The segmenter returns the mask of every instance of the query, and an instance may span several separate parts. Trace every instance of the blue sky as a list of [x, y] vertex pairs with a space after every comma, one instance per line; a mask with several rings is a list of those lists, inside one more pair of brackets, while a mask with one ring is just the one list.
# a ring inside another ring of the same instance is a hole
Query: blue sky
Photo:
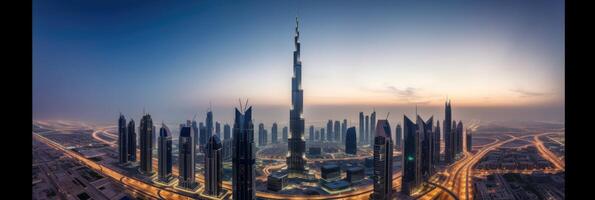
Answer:
[[336, 107], [332, 115], [338, 118], [357, 116], [355, 110], [382, 107], [398, 116], [416, 104], [437, 110], [433, 115], [443, 115], [438, 109], [448, 95], [462, 109], [486, 109], [486, 114], [479, 117], [489, 118], [489, 110], [511, 110], [509, 116], [517, 116], [513, 110], [532, 110], [525, 118], [542, 118], [546, 120], [563, 120], [564, 88], [564, 1], [436, 1], [430, 2], [408, 1], [258, 1], [254, 2], [204, 1], [149, 2], [141, 1], [43, 1], [33, 0], [33, 117], [39, 119], [115, 120], [118, 112], [137, 116], [145, 108], [165, 120], [183, 120], [198, 112], [202, 115], [211, 101], [216, 111], [221, 110], [221, 120], [229, 120], [238, 98], [249, 98], [264, 121], [285, 121], [288, 115], [295, 15], [299, 15], [300, 21], [305, 98], [305, 118], [322, 120], [331, 117], [317, 111]]

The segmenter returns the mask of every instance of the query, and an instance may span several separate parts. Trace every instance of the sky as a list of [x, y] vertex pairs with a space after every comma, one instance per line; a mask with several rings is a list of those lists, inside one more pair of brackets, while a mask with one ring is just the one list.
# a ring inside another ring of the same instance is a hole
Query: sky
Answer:
[[357, 121], [358, 111], [371, 112], [374, 108], [383, 119], [390, 111], [389, 120], [401, 121], [404, 114], [414, 115], [416, 104], [421, 117], [444, 118], [443, 105], [447, 97], [453, 102], [453, 118], [465, 120], [513, 120], [564, 121], [564, 2], [552, 0], [434, 1], [255, 1], [248, 2], [214, 1], [118, 1], [34, 0], [32, 28], [33, 56], [33, 119], [58, 119], [115, 123], [120, 112], [137, 120], [144, 110], [152, 114], [154, 120], [177, 124], [196, 115], [199, 120], [204, 120], [206, 110], [211, 106], [217, 121], [231, 122], [234, 108], [247, 99], [254, 108], [255, 122], [287, 124], [289, 116], [293, 42], [295, 19], [299, 15], [302, 47], [301, 57], [303, 65], [304, 115], [307, 124], [322, 125], [327, 119]]

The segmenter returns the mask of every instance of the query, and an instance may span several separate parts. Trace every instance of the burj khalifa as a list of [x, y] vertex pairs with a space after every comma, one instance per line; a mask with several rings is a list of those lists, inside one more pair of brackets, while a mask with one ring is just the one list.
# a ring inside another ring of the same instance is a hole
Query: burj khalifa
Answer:
[[299, 27], [299, 22], [296, 16], [296, 26], [295, 30], [296, 34], [294, 38], [295, 50], [293, 53], [293, 66], [292, 89], [292, 105], [290, 111], [290, 134], [291, 136], [288, 140], [288, 149], [287, 162], [288, 178], [297, 178], [304, 177], [307, 170], [305, 167], [306, 162], [305, 157], [305, 142], [304, 137], [305, 123], [303, 117], [303, 91], [301, 85], [301, 69], [302, 67], [300, 57]]

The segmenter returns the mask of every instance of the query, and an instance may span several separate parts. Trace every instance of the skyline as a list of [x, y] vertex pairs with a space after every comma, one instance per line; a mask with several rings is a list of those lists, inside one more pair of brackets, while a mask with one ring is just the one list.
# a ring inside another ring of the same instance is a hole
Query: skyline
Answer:
[[111, 119], [120, 111], [129, 116], [139, 116], [144, 107], [159, 121], [171, 123], [191, 118], [197, 111], [200, 117], [212, 101], [216, 120], [229, 123], [238, 98], [248, 98], [255, 111], [255, 121], [262, 120], [269, 125], [276, 120], [282, 125], [287, 118], [290, 96], [286, 88], [290, 88], [293, 20], [297, 14], [300, 18], [300, 40], [303, 45], [304, 118], [308, 124], [329, 119], [346, 119], [355, 125], [358, 112], [377, 108], [380, 118], [388, 111], [392, 112], [391, 118], [413, 113], [413, 106], [419, 105], [422, 114], [441, 116], [440, 108], [448, 95], [458, 113], [453, 113], [453, 119], [529, 119], [564, 122], [564, 93], [563, 2], [543, 2], [539, 5], [517, 2], [447, 3], [434, 7], [423, 3], [383, 2], [365, 7], [374, 7], [374, 13], [359, 8], [357, 2], [348, 2], [341, 6], [332, 6], [322, 2], [306, 2], [290, 4], [271, 2], [261, 7], [250, 5], [223, 5], [219, 3], [196, 3], [192, 5], [165, 5], [147, 4], [123, 7], [114, 3], [62, 3], [33, 1], [33, 119], [77, 119], [102, 121]]

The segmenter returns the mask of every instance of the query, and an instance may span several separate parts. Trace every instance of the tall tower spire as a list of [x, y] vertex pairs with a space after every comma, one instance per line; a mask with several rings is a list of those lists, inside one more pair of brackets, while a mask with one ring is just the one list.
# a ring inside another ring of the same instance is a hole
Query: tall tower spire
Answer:
[[295, 49], [293, 53], [293, 70], [291, 100], [292, 105], [290, 111], [290, 137], [288, 140], [288, 157], [287, 155], [288, 175], [289, 178], [300, 177], [304, 177], [306, 171], [305, 164], [306, 164], [305, 157], [305, 142], [303, 137], [305, 126], [304, 120], [302, 116], [303, 110], [303, 91], [301, 87], [301, 67], [300, 53], [299, 30], [299, 20], [296, 16], [296, 24], [294, 41]]

